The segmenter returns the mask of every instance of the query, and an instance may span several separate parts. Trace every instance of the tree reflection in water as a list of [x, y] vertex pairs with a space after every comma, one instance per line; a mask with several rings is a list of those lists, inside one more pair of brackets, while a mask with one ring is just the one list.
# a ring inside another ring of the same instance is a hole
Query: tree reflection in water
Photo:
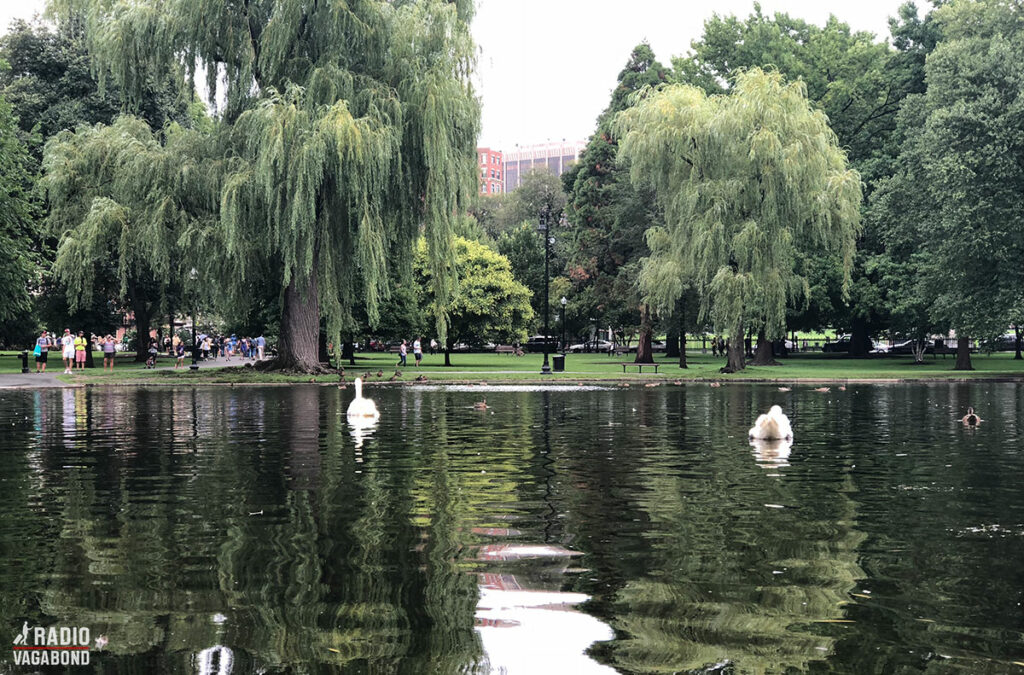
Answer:
[[[738, 673], [799, 671], [874, 672], [928, 669], [924, 654], [948, 654], [951, 671], [993, 672], [1018, 657], [1019, 610], [986, 598], [1015, 598], [1024, 536], [1007, 524], [1024, 522], [1024, 500], [1011, 477], [1021, 474], [1024, 406], [1019, 385], [851, 388], [843, 395], [781, 395], [773, 387], [732, 386], [613, 391], [488, 392], [489, 414], [472, 410], [475, 391], [378, 390], [374, 395], [384, 415], [377, 427], [357, 436], [343, 415], [351, 394], [332, 387], [165, 389], [104, 388], [2, 393], [0, 411], [7, 461], [0, 463], [0, 625], [84, 625], [110, 642], [95, 659], [111, 672], [462, 672], [551, 665], [570, 671], [672, 672], [716, 667]], [[800, 442], [790, 448], [750, 448], [745, 433], [756, 413], [775, 402], [785, 407]], [[983, 434], [962, 434], [953, 413], [987, 399]]]

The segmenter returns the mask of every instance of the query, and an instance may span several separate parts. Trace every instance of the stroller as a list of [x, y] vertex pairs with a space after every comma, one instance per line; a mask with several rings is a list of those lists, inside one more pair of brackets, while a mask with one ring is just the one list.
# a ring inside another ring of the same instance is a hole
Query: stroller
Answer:
[[151, 343], [151, 344], [148, 350], [148, 357], [145, 363], [145, 367], [148, 369], [151, 369], [155, 367], [158, 354], [158, 350], [155, 343]]

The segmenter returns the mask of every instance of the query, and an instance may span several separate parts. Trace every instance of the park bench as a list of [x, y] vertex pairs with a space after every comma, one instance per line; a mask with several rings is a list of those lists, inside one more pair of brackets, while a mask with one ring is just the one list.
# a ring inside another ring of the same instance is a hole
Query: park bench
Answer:
[[500, 354], [509, 354], [519, 356], [523, 355], [522, 350], [514, 346], [510, 345], [498, 345], [495, 349], [495, 353]]
[[655, 363], [646, 363], [624, 362], [620, 362], [620, 364], [623, 368], [623, 373], [625, 373], [627, 367], [637, 367], [639, 373], [642, 373], [644, 367], [653, 367], [656, 374], [658, 373], [658, 369], [661, 364]]
[[395, 354], [399, 353], [401, 348], [400, 345], [395, 345], [388, 348], [388, 352], [391, 353], [395, 353]]

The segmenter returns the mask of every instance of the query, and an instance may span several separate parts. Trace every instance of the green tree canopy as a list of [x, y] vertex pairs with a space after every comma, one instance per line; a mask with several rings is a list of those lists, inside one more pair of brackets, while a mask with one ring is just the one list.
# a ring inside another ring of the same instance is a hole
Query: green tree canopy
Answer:
[[31, 195], [33, 177], [28, 149], [17, 133], [17, 122], [10, 105], [4, 98], [0, 96], [0, 249], [4, 252], [0, 259], [0, 318], [0, 324], [27, 316], [30, 307], [29, 287], [38, 259], [33, 253], [33, 239], [38, 237], [34, 219], [34, 204]]
[[438, 307], [439, 300], [432, 290], [431, 277], [432, 273], [426, 243], [421, 241], [417, 251], [414, 268], [418, 288], [423, 290], [422, 306], [425, 313], [444, 311], [449, 317], [450, 327], [445, 340], [446, 356], [452, 345], [459, 341], [478, 344], [490, 341], [497, 343], [513, 343], [525, 341], [533, 313], [530, 304], [530, 291], [513, 277], [508, 259], [482, 244], [459, 237], [453, 243], [453, 259], [457, 280], [457, 289], [446, 305]]
[[637, 284], [638, 261], [649, 253], [643, 235], [648, 228], [661, 222], [655, 201], [647, 188], [637, 188], [630, 182], [628, 161], [618, 154], [618, 143], [612, 127], [615, 115], [628, 107], [631, 95], [642, 88], [662, 84], [667, 80], [667, 71], [656, 59], [649, 45], [643, 42], [634, 48], [619, 77], [608, 106], [599, 118], [596, 131], [589, 140], [578, 164], [562, 177], [568, 195], [569, 215], [567, 275], [573, 284], [574, 303], [578, 309], [599, 322], [622, 327], [643, 323], [637, 361], [648, 361], [652, 358], [651, 341], [652, 325], [649, 312], [641, 310], [641, 300]]
[[[48, 226], [59, 242], [52, 273], [67, 286], [71, 309], [89, 305], [96, 294], [125, 301], [134, 313], [139, 336], [149, 335], [150, 319], [163, 307], [169, 289], [181, 283], [187, 274], [179, 238], [195, 224], [196, 212], [189, 209], [192, 193], [190, 158], [196, 134], [172, 124], [165, 133], [153, 133], [142, 119], [122, 115], [111, 125], [80, 126], [75, 132], [63, 131], [46, 143], [42, 184], [50, 206]], [[144, 350], [139, 349], [139, 358], [145, 358]]]
[[338, 335], [356, 302], [364, 301], [371, 323], [377, 322], [379, 302], [388, 295], [389, 267], [411, 263], [413, 242], [425, 233], [436, 296], [442, 300], [453, 292], [450, 244], [453, 220], [475, 192], [475, 146], [480, 108], [468, 81], [474, 52], [467, 25], [472, 12], [472, 2], [431, 0], [384, 3], [371, 0], [309, 3], [303, 0], [181, 0], [163, 3], [117, 3], [106, 0], [51, 0], [58, 12], [78, 11], [84, 15], [88, 44], [102, 67], [133, 101], [149, 81], [190, 76], [203, 63], [210, 92], [222, 92], [225, 104], [222, 119], [228, 147], [220, 196], [227, 282], [243, 284], [252, 272], [280, 278], [283, 290], [278, 368], [318, 370], [317, 340], [321, 316], [327, 319], [329, 334]]
[[913, 268], [904, 272], [919, 317], [921, 300], [927, 298], [927, 324], [952, 327], [960, 339], [957, 369], [971, 368], [966, 337], [1001, 335], [1024, 306], [1024, 273], [1019, 262], [1024, 254], [1024, 170], [1017, 159], [1024, 153], [1024, 77], [1016, 65], [1024, 56], [1024, 24], [1018, 3], [1007, 0], [955, 1], [938, 9], [933, 16], [944, 36], [926, 62], [926, 93], [906, 100], [899, 125], [904, 139], [899, 172], [882, 185], [876, 205], [881, 217], [920, 244]]
[[806, 294], [806, 281], [795, 273], [796, 241], [808, 240], [837, 251], [847, 276], [852, 262], [861, 195], [859, 174], [850, 169], [824, 114], [810, 106], [802, 83], [786, 83], [780, 74], [753, 69], [739, 76], [729, 94], [709, 97], [696, 87], [673, 85], [652, 93], [618, 116], [617, 126], [622, 138], [619, 152], [630, 161], [634, 183], [652, 186], [665, 212], [665, 225], [647, 231], [651, 254], [641, 276], [642, 291], [657, 306], [669, 306], [681, 295], [683, 279], [693, 278], [702, 295], [702, 310], [730, 340], [729, 369], [744, 368], [742, 342], [745, 329], [749, 327], [771, 339], [784, 335], [787, 300]]

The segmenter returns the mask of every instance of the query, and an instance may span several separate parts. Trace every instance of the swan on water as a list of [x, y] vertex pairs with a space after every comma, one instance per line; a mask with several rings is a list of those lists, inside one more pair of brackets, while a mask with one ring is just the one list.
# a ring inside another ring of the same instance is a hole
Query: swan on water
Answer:
[[355, 397], [351, 402], [347, 410], [347, 414], [348, 418], [365, 419], [370, 419], [374, 420], [378, 419], [380, 415], [373, 400], [362, 397], [362, 378], [355, 378]]
[[748, 432], [749, 437], [757, 439], [770, 440], [793, 439], [792, 429], [788, 418], [782, 411], [781, 406], [773, 405], [767, 414], [760, 415], [757, 419], [754, 426]]

